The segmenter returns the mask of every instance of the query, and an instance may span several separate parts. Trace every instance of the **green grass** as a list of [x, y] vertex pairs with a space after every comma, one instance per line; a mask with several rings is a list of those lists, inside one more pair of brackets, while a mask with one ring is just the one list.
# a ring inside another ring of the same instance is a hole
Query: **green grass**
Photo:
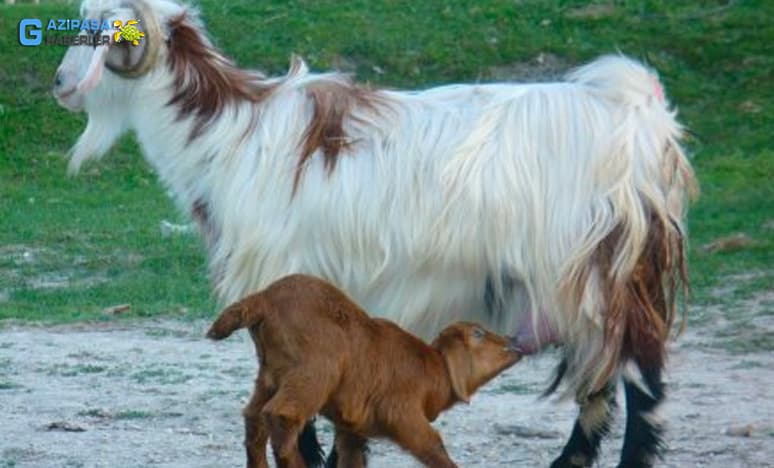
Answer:
[[[774, 55], [769, 51], [774, 38], [774, 1], [698, 2], [644, 1], [597, 2], [590, 8], [580, 1], [459, 0], [455, 2], [399, 0], [203, 1], [199, 3], [215, 42], [242, 65], [276, 74], [285, 71], [291, 52], [304, 56], [316, 71], [340, 65], [356, 72], [360, 80], [389, 87], [423, 87], [447, 82], [488, 80], [499, 70], [536, 65], [536, 56], [547, 53], [563, 65], [572, 65], [618, 49], [658, 67], [671, 98], [679, 107], [681, 119], [696, 136], [689, 143], [703, 194], [690, 213], [690, 262], [694, 288], [693, 303], [707, 304], [744, 299], [771, 289], [774, 282], [774, 227], [765, 224], [774, 218]], [[100, 162], [89, 164], [77, 179], [66, 178], [64, 155], [84, 126], [84, 118], [59, 109], [49, 94], [49, 84], [64, 49], [57, 47], [22, 48], [16, 41], [16, 26], [22, 17], [76, 17], [76, 6], [67, 2], [39, 5], [0, 6], [0, 243], [0, 318], [62, 322], [77, 320], [118, 320], [100, 313], [107, 306], [129, 302], [133, 309], [122, 317], [152, 316], [186, 309], [185, 317], [209, 315], [214, 311], [200, 241], [192, 237], [161, 237], [159, 221], [186, 222], [166, 196], [129, 135]], [[734, 251], [706, 254], [699, 246], [739, 231], [752, 237], [755, 245]], [[710, 294], [727, 283], [731, 275], [754, 273], [757, 278], [722, 296]]]

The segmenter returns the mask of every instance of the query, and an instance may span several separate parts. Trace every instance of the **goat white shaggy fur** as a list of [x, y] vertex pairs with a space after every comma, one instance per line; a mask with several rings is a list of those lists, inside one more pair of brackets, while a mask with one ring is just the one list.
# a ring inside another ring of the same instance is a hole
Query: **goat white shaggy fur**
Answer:
[[[681, 255], [685, 197], [694, 183], [691, 169], [680, 145], [681, 129], [654, 72], [625, 56], [605, 56], [570, 73], [564, 81], [548, 83], [451, 85], [411, 92], [363, 89], [341, 73], [313, 74], [295, 57], [287, 74], [276, 79], [236, 69], [210, 45], [194, 11], [175, 3], [153, 0], [148, 5], [169, 45], [175, 42], [176, 27], [182, 25], [207, 53], [200, 61], [176, 59], [174, 46], [160, 46], [155, 64], [137, 78], [106, 71], [88, 92], [60, 97], [63, 105], [88, 112], [88, 125], [71, 152], [70, 171], [75, 174], [85, 161], [102, 156], [122, 133], [134, 131], [145, 156], [182, 209], [192, 213], [206, 237], [214, 286], [220, 301], [230, 303], [290, 273], [302, 272], [326, 278], [367, 308], [427, 337], [454, 320], [476, 320], [505, 333], [513, 333], [522, 314], [548, 322], [568, 350], [567, 385], [580, 400], [598, 390], [622, 369], [628, 322], [611, 320], [611, 285], [625, 285], [634, 277], [656, 224], [665, 234], [668, 267]], [[85, 51], [69, 51], [59, 73], [72, 72], [79, 83], [93, 58]], [[83, 18], [127, 14], [117, 2], [85, 0], [81, 13]], [[500, 313], [491, 313], [487, 288], [505, 304]], [[675, 299], [665, 290], [665, 321], [670, 322]], [[675, 273], [658, 269], [660, 285]], [[609, 255], [599, 261], [601, 245]]]
[[[232, 102], [192, 141], [188, 140], [197, 119], [196, 114], [180, 117], [176, 108], [168, 104], [175, 94], [175, 76], [167, 67], [158, 66], [136, 81], [105, 73], [99, 86], [85, 97], [89, 123], [73, 150], [69, 170], [75, 174], [86, 159], [101, 157], [121, 134], [133, 129], [146, 157], [183, 210], [189, 211], [197, 201], [206, 200], [212, 228], [219, 231], [210, 244], [210, 259], [220, 300], [230, 303], [292, 272], [305, 272], [329, 279], [376, 313], [399, 313], [391, 318], [423, 334], [430, 334], [455, 319], [485, 319], [484, 288], [488, 274], [505, 272], [519, 279], [532, 305], [548, 314], [564, 340], [598, 346], [604, 303], [592, 276], [583, 287], [582, 301], [557, 296], [562, 284], [570, 280], [605, 236], [619, 225], [627, 232], [617, 249], [611, 275], [621, 279], [630, 274], [644, 245], [649, 222], [647, 208], [654, 209], [659, 217], [679, 222], [684, 218], [682, 198], [690, 177], [689, 166], [678, 144], [681, 130], [666, 102], [659, 98], [657, 78], [638, 63], [620, 56], [606, 56], [571, 73], [565, 82], [529, 84], [450, 85], [419, 92], [373, 91], [376, 106], [354, 106], [343, 125], [351, 145], [329, 174], [320, 154], [309, 159], [295, 193], [293, 183], [298, 156], [314, 107], [307, 91], [316, 87], [352, 87], [349, 77], [338, 73], [312, 74], [297, 58], [287, 76], [266, 81], [277, 86], [263, 102]], [[93, 17], [107, 2], [83, 2], [83, 17]], [[169, 18], [184, 11], [161, 1], [158, 11]], [[512, 331], [516, 309], [496, 325], [502, 331]], [[598, 350], [580, 354], [596, 362]]]

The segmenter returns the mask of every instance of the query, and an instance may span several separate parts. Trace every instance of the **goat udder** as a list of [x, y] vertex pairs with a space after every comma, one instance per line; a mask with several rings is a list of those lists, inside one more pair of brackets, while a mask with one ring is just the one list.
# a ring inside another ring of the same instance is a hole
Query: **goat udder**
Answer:
[[548, 321], [543, 313], [539, 313], [535, 324], [533, 324], [533, 313], [531, 310], [521, 314], [515, 334], [511, 339], [513, 347], [520, 353], [524, 355], [529, 355], [537, 353], [549, 345], [560, 344], [559, 336], [555, 329]]

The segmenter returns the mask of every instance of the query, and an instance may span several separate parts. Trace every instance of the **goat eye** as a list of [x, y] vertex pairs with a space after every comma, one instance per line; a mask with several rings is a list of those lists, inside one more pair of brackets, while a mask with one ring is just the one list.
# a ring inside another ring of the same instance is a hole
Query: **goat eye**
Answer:
[[482, 339], [485, 337], [486, 333], [483, 329], [477, 327], [473, 329], [473, 337], [477, 339]]

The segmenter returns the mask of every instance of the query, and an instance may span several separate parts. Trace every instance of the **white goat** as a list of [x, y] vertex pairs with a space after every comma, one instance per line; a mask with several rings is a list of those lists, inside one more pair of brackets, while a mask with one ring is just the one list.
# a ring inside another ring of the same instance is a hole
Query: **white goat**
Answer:
[[627, 466], [647, 466], [658, 452], [660, 430], [651, 414], [663, 398], [661, 374], [665, 358], [665, 343], [674, 314], [676, 285], [682, 276], [684, 200], [693, 183], [692, 170], [680, 147], [681, 130], [654, 73], [624, 56], [606, 56], [580, 68], [557, 83], [450, 85], [413, 93], [365, 89], [340, 73], [312, 74], [300, 59], [293, 59], [288, 75], [272, 79], [236, 68], [210, 44], [194, 10], [170, 1], [130, 2], [85, 0], [81, 17], [124, 20], [138, 18], [146, 36], [137, 47], [127, 43], [69, 49], [57, 73], [55, 94], [63, 107], [88, 113], [88, 125], [71, 152], [70, 169], [74, 174], [85, 161], [102, 156], [122, 133], [134, 131], [146, 157], [183, 210], [191, 212], [206, 239], [215, 291], [227, 304], [291, 272], [304, 272], [331, 280], [367, 308], [426, 336], [457, 319], [475, 320], [517, 336], [524, 350], [532, 353], [548, 342], [562, 343], [564, 353], [553, 388], [564, 378], [582, 409], [569, 443], [553, 466], [584, 466], [592, 461], [608, 425], [616, 378], [625, 375], [629, 424], [620, 463]]

